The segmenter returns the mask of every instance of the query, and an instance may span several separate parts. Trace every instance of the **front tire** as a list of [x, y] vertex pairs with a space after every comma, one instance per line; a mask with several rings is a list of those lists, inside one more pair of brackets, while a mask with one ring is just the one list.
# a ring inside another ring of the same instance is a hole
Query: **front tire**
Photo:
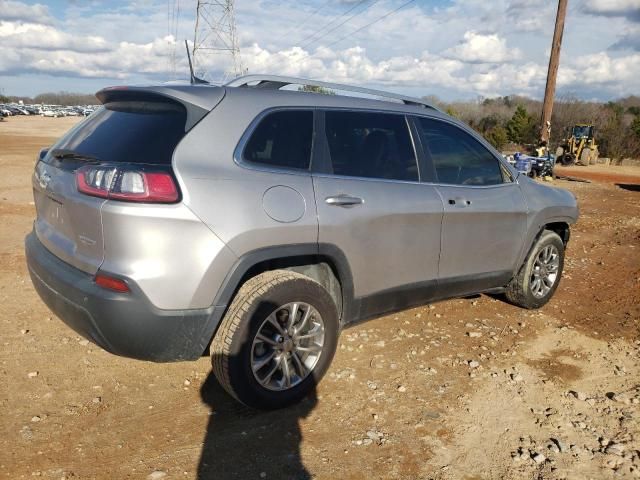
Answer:
[[535, 244], [516, 277], [513, 278], [507, 287], [505, 294], [510, 303], [528, 309], [540, 308], [550, 300], [558, 286], [562, 274], [564, 262], [564, 245], [560, 237], [557, 233], [545, 229]]
[[214, 338], [211, 347], [213, 371], [220, 384], [228, 393], [247, 406], [260, 409], [271, 409], [282, 408], [298, 402], [313, 390], [328, 368], [336, 350], [339, 327], [339, 320], [336, 305], [327, 291], [319, 283], [301, 274], [285, 270], [276, 270], [261, 274], [247, 281], [237, 293]]
[[580, 161], [581, 165], [585, 166], [589, 166], [590, 165], [591, 151], [589, 148], [584, 148], [582, 152], [580, 157]]

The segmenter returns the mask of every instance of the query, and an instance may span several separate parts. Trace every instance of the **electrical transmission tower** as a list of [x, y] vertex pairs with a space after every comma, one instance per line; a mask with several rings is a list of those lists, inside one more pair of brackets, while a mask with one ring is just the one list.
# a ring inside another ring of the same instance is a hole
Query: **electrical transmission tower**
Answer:
[[208, 72], [211, 70], [213, 57], [227, 54], [231, 55], [231, 67], [225, 72], [223, 80], [239, 76], [245, 73], [240, 54], [235, 24], [234, 0], [220, 1], [212, 1], [198, 0], [192, 55], [194, 62], [194, 68], [197, 75], [207, 79], [211, 78]]

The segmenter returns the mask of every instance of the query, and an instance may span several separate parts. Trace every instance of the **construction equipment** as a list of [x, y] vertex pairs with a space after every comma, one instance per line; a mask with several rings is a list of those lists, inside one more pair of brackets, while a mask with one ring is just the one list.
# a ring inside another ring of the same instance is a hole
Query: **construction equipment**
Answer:
[[591, 124], [576, 124], [567, 134], [556, 151], [556, 159], [565, 166], [576, 164], [587, 166], [591, 164], [595, 164], [599, 154], [598, 147], [595, 140], [594, 133], [594, 126]]

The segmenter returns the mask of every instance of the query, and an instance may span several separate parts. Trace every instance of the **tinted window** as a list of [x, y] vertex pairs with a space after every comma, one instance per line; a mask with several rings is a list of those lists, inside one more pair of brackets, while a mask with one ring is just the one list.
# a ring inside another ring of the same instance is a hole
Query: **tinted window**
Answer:
[[325, 115], [326, 131], [334, 174], [351, 176], [418, 181], [418, 171], [414, 152], [404, 116], [380, 113], [327, 111]]
[[262, 119], [257, 127], [253, 132], [244, 150], [244, 159], [256, 163], [265, 164], [271, 166], [301, 169], [309, 169], [312, 145], [313, 111], [290, 110], [270, 113]]
[[489, 151], [470, 135], [459, 128], [444, 122], [423, 118], [419, 118], [417, 123], [424, 148], [433, 160], [439, 182], [460, 185], [490, 185], [502, 183], [503, 179], [499, 162]]
[[159, 164], [170, 164], [174, 150], [185, 134], [186, 111], [182, 105], [166, 102], [142, 102], [129, 101], [108, 103], [74, 128], [52, 148], [59, 149], [67, 149], [78, 153], [95, 157], [103, 161], [117, 163], [121, 162]]

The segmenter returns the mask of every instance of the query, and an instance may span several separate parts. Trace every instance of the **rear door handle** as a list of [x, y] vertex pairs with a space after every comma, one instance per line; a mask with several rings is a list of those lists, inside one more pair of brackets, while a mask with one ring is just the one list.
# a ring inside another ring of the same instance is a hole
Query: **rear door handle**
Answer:
[[349, 207], [359, 205], [364, 203], [364, 200], [362, 198], [346, 195], [339, 195], [337, 196], [328, 197], [325, 199], [325, 203], [332, 206]]

